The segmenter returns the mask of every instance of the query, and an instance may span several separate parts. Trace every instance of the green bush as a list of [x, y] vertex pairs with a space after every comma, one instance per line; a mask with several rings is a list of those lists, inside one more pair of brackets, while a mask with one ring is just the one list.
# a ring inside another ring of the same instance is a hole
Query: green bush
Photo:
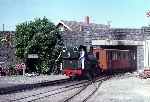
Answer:
[[[42, 19], [36, 19], [32, 21], [22, 23], [16, 26], [15, 42], [16, 44], [16, 55], [17, 57], [26, 61], [28, 54], [38, 54], [39, 58], [39, 62], [37, 63], [33, 63], [35, 67], [39, 73], [47, 73], [50, 67], [51, 69], [52, 67], [56, 59], [57, 59], [61, 52], [63, 44], [63, 41], [60, 33], [56, 26], [46, 18], [45, 17]], [[60, 56], [57, 62], [58, 63], [60, 63], [62, 59]], [[53, 63], [51, 63], [52, 61]]]

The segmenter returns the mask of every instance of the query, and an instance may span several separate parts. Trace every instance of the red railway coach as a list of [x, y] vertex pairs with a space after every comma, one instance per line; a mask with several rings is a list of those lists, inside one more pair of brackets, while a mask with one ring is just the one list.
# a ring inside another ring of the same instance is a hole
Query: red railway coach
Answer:
[[107, 49], [99, 48], [95, 48], [94, 50], [93, 48], [93, 52], [96, 57], [97, 57], [99, 64], [99, 66], [103, 72], [118, 72], [131, 71], [136, 70], [136, 51], [132, 50], [128, 50], [112, 49]]

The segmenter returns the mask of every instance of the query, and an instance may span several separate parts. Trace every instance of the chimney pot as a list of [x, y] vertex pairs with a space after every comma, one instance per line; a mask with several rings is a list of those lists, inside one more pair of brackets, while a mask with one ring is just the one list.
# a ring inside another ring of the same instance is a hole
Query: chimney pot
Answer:
[[83, 31], [83, 28], [81, 24], [80, 27], [80, 31]]
[[89, 16], [86, 16], [85, 18], [85, 22], [88, 26], [89, 24]]

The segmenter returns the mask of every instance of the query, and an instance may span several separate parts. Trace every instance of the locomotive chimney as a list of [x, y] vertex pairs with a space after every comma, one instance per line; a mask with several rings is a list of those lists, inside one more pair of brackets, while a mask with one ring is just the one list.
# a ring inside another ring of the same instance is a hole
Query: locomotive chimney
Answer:
[[89, 16], [86, 16], [85, 19], [85, 24], [89, 25]]

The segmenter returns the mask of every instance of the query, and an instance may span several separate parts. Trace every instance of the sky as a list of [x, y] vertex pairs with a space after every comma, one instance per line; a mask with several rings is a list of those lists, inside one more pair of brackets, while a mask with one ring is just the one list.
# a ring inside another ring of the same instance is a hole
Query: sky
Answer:
[[147, 13], [150, 9], [150, 0], [0, 0], [0, 31], [2, 31], [2, 25], [5, 24], [5, 30], [15, 30], [15, 26], [23, 22], [33, 20], [36, 18], [47, 17], [48, 19], [56, 24], [61, 20], [81, 21], [85, 21], [84, 20], [85, 15], [90, 17], [90, 22], [93, 23], [102, 24], [106, 24], [111, 21], [111, 27], [116, 28], [139, 28], [143, 26], [146, 26], [150, 24], [150, 18], [146, 17], [146, 11]]

